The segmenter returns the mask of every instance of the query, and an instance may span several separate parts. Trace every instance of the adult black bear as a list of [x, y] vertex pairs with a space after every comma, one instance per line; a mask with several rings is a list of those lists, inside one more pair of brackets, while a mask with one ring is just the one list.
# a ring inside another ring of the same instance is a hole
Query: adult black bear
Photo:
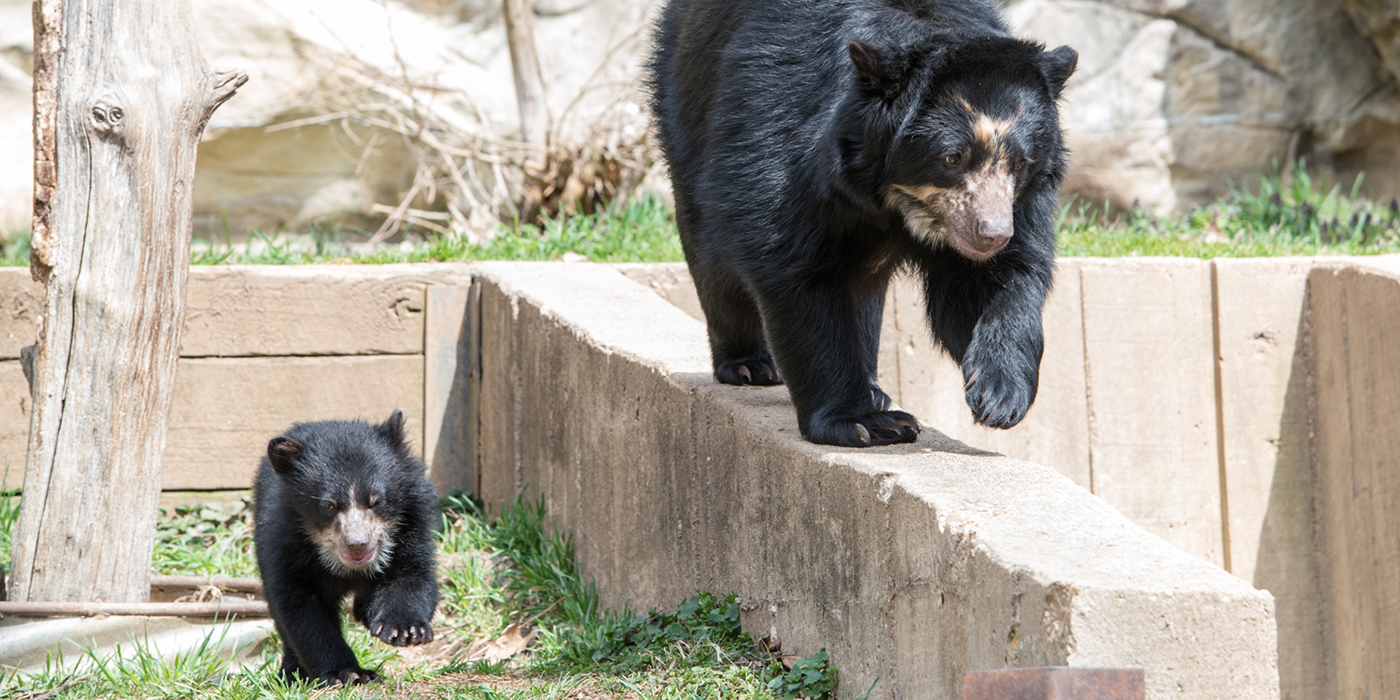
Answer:
[[385, 643], [401, 646], [426, 643], [434, 638], [431, 622], [438, 599], [434, 541], [438, 511], [436, 493], [424, 476], [424, 464], [411, 456], [404, 440], [402, 413], [396, 410], [385, 423], [373, 426], [360, 421], [329, 421], [298, 424], [270, 441], [254, 482], [256, 554], [270, 611], [283, 643], [282, 675], [289, 683], [299, 678], [325, 685], [360, 684], [376, 680], [375, 672], [362, 668], [342, 635], [341, 612], [346, 595], [354, 594], [353, 617]]
[[962, 366], [968, 403], [977, 422], [1006, 429], [1021, 421], [1035, 398], [1043, 340], [1040, 314], [1053, 277], [1056, 193], [1066, 166], [1055, 101], [1077, 62], [1077, 53], [1014, 39], [987, 0], [671, 0], [661, 15], [650, 70], [652, 105], [671, 173], [682, 245], [705, 312], [716, 378], [729, 384], [788, 384], [803, 435], [814, 442], [858, 446], [913, 441], [919, 428], [912, 415], [890, 409], [891, 399], [875, 384], [878, 338], [888, 280], [902, 265], [922, 274], [930, 323], [939, 344]]

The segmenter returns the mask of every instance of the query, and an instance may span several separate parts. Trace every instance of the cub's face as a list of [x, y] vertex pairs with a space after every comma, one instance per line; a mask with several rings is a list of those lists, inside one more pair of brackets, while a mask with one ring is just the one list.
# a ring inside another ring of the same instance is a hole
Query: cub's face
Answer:
[[319, 557], [324, 565], [333, 571], [377, 573], [389, 562], [394, 544], [393, 533], [396, 520], [388, 510], [388, 502], [384, 499], [383, 489], [361, 483], [351, 483], [344, 488], [324, 491], [316, 501], [315, 513], [310, 515], [308, 531], [317, 547]]
[[930, 102], [906, 128], [890, 152], [890, 183], [885, 191], [885, 204], [901, 213], [911, 234], [930, 244], [946, 244], [971, 261], [986, 261], [1003, 249], [1015, 235], [1014, 212], [1017, 199], [1045, 163], [1051, 149], [1058, 149], [1058, 142], [1040, 144], [1037, 137], [1045, 132], [1044, 116], [1032, 106], [1034, 95], [1013, 88], [998, 90], [990, 100], [972, 90], [962, 91], [954, 87]]
[[301, 528], [316, 550], [315, 555], [328, 570], [343, 575], [380, 573], [391, 561], [397, 530], [404, 516], [402, 499], [394, 485], [401, 476], [418, 465], [403, 456], [400, 413], [388, 424], [377, 426], [325, 423], [318, 430], [302, 433], [308, 442], [282, 435], [269, 442], [268, 460], [291, 494], [290, 500], [298, 514]]

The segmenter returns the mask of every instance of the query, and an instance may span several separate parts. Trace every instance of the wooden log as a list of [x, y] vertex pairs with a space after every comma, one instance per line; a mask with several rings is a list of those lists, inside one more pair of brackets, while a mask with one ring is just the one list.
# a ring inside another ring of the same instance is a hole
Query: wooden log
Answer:
[[149, 594], [149, 570], [168, 414], [183, 320], [197, 142], [210, 116], [247, 78], [238, 73], [211, 73], [199, 52], [187, 0], [38, 0], [35, 4], [36, 199], [31, 273], [47, 283], [35, 364], [33, 412], [20, 513], [13, 544], [12, 600], [142, 602]]
[[263, 587], [261, 579], [253, 578], [218, 576], [158, 575], [152, 575], [151, 580], [151, 589], [196, 589], [206, 586], [211, 586], [226, 590], [256, 594], [261, 595]]

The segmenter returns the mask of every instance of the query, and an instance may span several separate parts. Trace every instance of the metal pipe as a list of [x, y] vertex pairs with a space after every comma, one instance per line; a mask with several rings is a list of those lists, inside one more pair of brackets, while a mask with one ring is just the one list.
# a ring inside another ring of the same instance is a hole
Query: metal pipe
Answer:
[[52, 602], [0, 601], [0, 617], [54, 617], [111, 615], [196, 617], [225, 618], [234, 616], [247, 617], [268, 617], [267, 602], [230, 599], [213, 602], [192, 603], [157, 602], [153, 603]]

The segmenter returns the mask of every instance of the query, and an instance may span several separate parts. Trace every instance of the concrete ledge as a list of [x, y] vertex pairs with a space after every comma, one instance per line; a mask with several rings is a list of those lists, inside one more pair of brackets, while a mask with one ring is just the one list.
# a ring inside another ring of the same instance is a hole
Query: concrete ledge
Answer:
[[721, 387], [710, 378], [703, 325], [608, 267], [579, 264], [484, 264], [477, 267], [481, 295], [483, 408], [479, 426], [480, 494], [495, 509], [527, 486], [546, 497], [551, 513], [573, 532], [581, 564], [608, 606], [673, 606], [696, 590], [735, 591], [742, 597], [748, 629], [779, 634], [785, 649], [806, 655], [827, 646], [849, 696], [880, 679], [872, 697], [959, 697], [962, 672], [1033, 666], [1144, 667], [1149, 698], [1278, 698], [1274, 600], [1236, 578], [1148, 533], [1063, 476], [1048, 468], [975, 450], [927, 428], [917, 444], [861, 451], [819, 447], [800, 440], [785, 389]]

